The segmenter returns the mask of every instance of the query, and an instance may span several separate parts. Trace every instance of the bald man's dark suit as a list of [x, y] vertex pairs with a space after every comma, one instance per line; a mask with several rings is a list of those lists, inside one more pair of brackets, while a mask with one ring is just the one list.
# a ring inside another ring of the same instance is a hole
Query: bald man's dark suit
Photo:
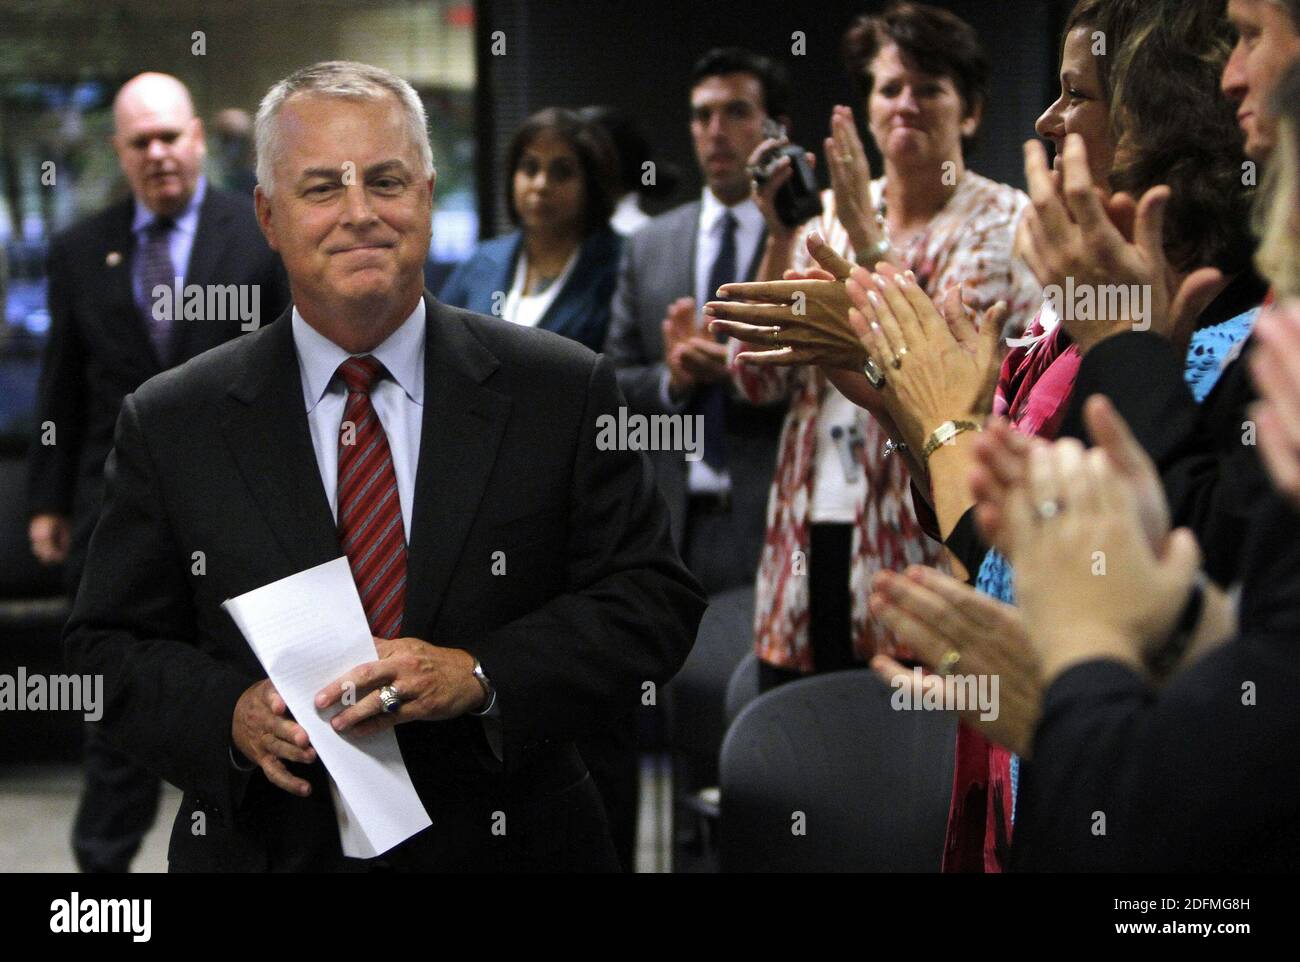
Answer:
[[[38, 438], [29, 446], [27, 515], [55, 514], [70, 518], [72, 532], [64, 573], [68, 594], [76, 593], [88, 543], [102, 506], [104, 466], [122, 399], [151, 376], [242, 334], [239, 318], [177, 321], [165, 357], [156, 352], [134, 296], [132, 270], [136, 241], [132, 228], [136, 202], [130, 196], [53, 237], [46, 262], [50, 329], [44, 351], [37, 407]], [[86, 780], [73, 832], [73, 847], [80, 867], [87, 871], [125, 871], [156, 816], [159, 781], [106, 746], [93, 723], [87, 726], [83, 764]], [[278, 256], [268, 247], [257, 225], [250, 196], [239, 196], [208, 185], [203, 196], [187, 266], [183, 264], [185, 285], [237, 285], [258, 291], [261, 324], [276, 318], [289, 303], [288, 282]], [[54, 426], [53, 444], [44, 444], [46, 423]]]
[[[51, 512], [73, 518], [74, 536], [67, 566], [71, 591], [75, 589], [88, 541], [102, 502], [103, 469], [122, 399], [155, 374], [242, 334], [240, 319], [176, 321], [169, 356], [159, 358], [133, 296], [132, 277], [134, 199], [128, 198], [54, 236], [47, 259], [48, 295], [51, 325], [44, 351], [38, 401], [38, 422], [55, 424], [57, 444], [33, 443], [29, 463], [28, 516]], [[262, 325], [279, 316], [289, 303], [288, 282], [279, 258], [267, 245], [256, 223], [251, 199], [206, 187], [184, 281], [185, 285], [246, 285], [258, 287]]]

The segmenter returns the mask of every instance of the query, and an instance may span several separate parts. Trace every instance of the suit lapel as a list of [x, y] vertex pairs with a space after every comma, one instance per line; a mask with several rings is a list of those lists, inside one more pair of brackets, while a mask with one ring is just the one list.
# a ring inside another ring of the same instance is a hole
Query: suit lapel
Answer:
[[587, 291], [586, 282], [593, 274], [594, 245], [599, 237], [594, 234], [584, 240], [578, 251], [577, 258], [573, 269], [547, 310], [539, 320], [538, 327], [571, 337], [581, 333], [581, 314], [587, 306], [585, 295]]
[[254, 338], [247, 367], [228, 392], [234, 402], [223, 424], [224, 434], [246, 484], [295, 571], [313, 567], [342, 555], [334, 521], [323, 487], [308, 426], [300, 372], [293, 341], [289, 310], [275, 324], [248, 338]]
[[143, 318], [136, 303], [132, 274], [136, 243], [131, 228], [135, 201], [129, 197], [113, 210], [106, 234], [102, 262], [105, 280], [104, 299], [104, 317], [122, 340], [125, 352], [139, 363], [150, 375], [161, 369]]
[[[693, 216], [684, 219], [690, 236], [682, 236], [676, 246], [679, 257], [684, 259], [679, 261], [673, 276], [689, 278], [689, 289], [682, 296], [696, 297], [697, 283], [696, 270], [697, 250], [703, 206], [701, 202], [697, 201], [693, 204]], [[696, 304], [697, 313], [704, 305]]]
[[497, 359], [473, 334], [461, 315], [437, 302], [426, 292], [425, 396], [408, 559], [408, 577], [402, 634], [424, 636], [431, 628], [444, 597], [491, 473], [510, 412], [511, 399], [482, 385], [499, 365]]

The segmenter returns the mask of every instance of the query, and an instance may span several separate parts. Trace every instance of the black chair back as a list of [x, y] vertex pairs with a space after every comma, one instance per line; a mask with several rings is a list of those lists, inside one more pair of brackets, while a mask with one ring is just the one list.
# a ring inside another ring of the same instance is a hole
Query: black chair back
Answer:
[[940, 868], [953, 775], [956, 723], [953, 713], [917, 710], [895, 710], [891, 705], [892, 688], [867, 669], [836, 672], [788, 683], [755, 699], [741, 712], [724, 740], [721, 758], [720, 868], [728, 872], [765, 871], [935, 872]]

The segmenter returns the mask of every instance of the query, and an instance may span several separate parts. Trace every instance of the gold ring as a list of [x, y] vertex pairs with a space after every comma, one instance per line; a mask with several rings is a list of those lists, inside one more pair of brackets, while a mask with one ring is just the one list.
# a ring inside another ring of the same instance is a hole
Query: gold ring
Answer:
[[961, 654], [954, 649], [950, 649], [943, 656], [936, 670], [937, 674], [944, 678], [951, 675], [961, 659]]
[[904, 357], [908, 355], [909, 350], [906, 346], [902, 346], [895, 356], [895, 368], [899, 367]]
[[844, 163], [851, 163], [853, 160], [853, 155], [846, 153], [845, 154], [841, 154], [839, 159]]

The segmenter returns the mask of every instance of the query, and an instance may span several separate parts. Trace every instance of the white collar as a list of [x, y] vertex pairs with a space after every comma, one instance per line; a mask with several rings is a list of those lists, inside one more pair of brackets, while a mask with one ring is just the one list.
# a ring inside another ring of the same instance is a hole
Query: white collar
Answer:
[[740, 203], [729, 207], [723, 204], [706, 185], [702, 192], [700, 219], [700, 230], [707, 234], [717, 230], [719, 221], [725, 211], [730, 211], [737, 220], [739, 229], [744, 229], [761, 231], [763, 227], [763, 217], [752, 197], [748, 197]]
[[[426, 306], [422, 296], [415, 309], [402, 324], [369, 354], [381, 362], [395, 381], [414, 403], [422, 404], [424, 385], [424, 356], [426, 333]], [[310, 413], [328, 390], [340, 364], [352, 355], [309, 325], [294, 306], [291, 319], [292, 331], [301, 371], [306, 409]]]

